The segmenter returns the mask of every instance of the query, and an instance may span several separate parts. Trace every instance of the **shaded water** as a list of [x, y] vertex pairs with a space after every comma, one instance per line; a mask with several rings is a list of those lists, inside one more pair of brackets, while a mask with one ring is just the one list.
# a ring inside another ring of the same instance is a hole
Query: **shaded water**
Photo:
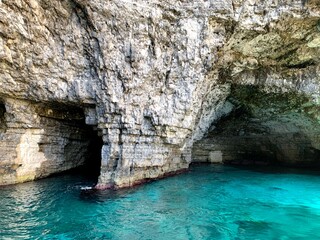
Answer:
[[77, 175], [68, 175], [51, 178], [35, 182], [0, 188], [0, 239], [124, 239], [128, 240], [139, 239], [320, 239], [320, 176], [316, 173], [297, 172], [283, 173], [276, 171], [260, 171], [222, 166], [201, 165], [192, 167], [190, 172], [177, 176], [150, 183], [133, 189], [114, 192], [89, 193], [79, 190], [84, 186], [93, 184], [89, 180]]

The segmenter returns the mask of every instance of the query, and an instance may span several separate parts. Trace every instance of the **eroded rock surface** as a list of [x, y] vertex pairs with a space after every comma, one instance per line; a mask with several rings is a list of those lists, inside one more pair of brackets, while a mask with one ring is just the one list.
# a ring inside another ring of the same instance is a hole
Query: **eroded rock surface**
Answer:
[[[0, 0], [0, 94], [2, 101], [0, 113], [5, 112], [0, 119], [1, 151], [0, 163], [3, 174], [1, 184], [24, 181], [47, 175], [48, 162], [55, 163], [57, 172], [72, 167], [68, 159], [61, 168], [59, 163], [69, 151], [60, 143], [74, 138], [64, 133], [75, 132], [72, 128], [59, 127], [59, 121], [49, 123], [50, 116], [43, 116], [35, 110], [40, 103], [47, 106], [46, 111], [52, 110], [50, 106], [66, 106], [66, 111], [76, 106], [84, 112], [86, 124], [96, 128], [104, 143], [101, 152], [101, 171], [98, 188], [130, 186], [146, 179], [161, 177], [169, 173], [186, 169], [191, 161], [192, 144], [206, 135], [210, 126], [221, 118], [233, 112], [236, 105], [226, 100], [232, 93], [231, 86], [255, 85], [261, 87], [263, 92], [282, 94], [288, 92], [306, 95], [315, 113], [307, 116], [308, 121], [318, 121], [320, 30], [320, 7], [318, 1], [281, 0], [171, 1], [162, 0], [142, 1], [64, 0], [58, 1], [30, 0]], [[66, 140], [56, 141], [49, 139], [52, 149], [58, 147], [61, 151], [43, 156], [41, 140], [50, 138], [52, 133], [58, 138], [62, 136]], [[77, 149], [84, 149], [78, 145], [71, 150], [78, 154], [76, 166], [86, 154]], [[80, 133], [76, 138], [85, 143], [87, 138]], [[75, 119], [62, 117], [70, 123]], [[320, 149], [316, 141], [313, 148]], [[50, 129], [50, 125], [62, 131]], [[82, 125], [78, 131], [84, 131]], [[26, 110], [20, 108], [27, 105]], [[30, 142], [31, 147], [24, 142]]]

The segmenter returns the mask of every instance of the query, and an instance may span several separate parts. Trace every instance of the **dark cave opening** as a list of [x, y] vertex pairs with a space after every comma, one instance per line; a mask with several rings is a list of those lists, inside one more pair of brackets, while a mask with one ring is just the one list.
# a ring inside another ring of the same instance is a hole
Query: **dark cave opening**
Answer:
[[4, 131], [6, 128], [6, 124], [5, 117], [6, 109], [4, 103], [0, 102], [0, 131]]
[[211, 126], [209, 133], [205, 137], [194, 144], [193, 149], [193, 158], [194, 162], [202, 162], [221, 163], [233, 165], [278, 166], [311, 168], [312, 167], [320, 168], [320, 141], [319, 137], [320, 129], [317, 117], [319, 112], [318, 107], [309, 97], [302, 94], [290, 92], [291, 93], [267, 92], [255, 86], [241, 86], [237, 85], [232, 87], [231, 93], [227, 101], [234, 106], [233, 111], [228, 115], [221, 118]]
[[[59, 103], [52, 103], [45, 105], [41, 104], [36, 107], [37, 114], [41, 117], [41, 125], [45, 130], [44, 135], [39, 143], [39, 151], [43, 152], [48, 161], [44, 162], [43, 168], [48, 174], [47, 175], [68, 171], [82, 175], [94, 181], [97, 181], [100, 174], [101, 160], [101, 152], [103, 144], [102, 136], [96, 125], [91, 122], [89, 124], [91, 125], [86, 124], [86, 117], [84, 108], [72, 105], [68, 105]], [[93, 113], [95, 112], [94, 107], [90, 106]]]
[[98, 178], [100, 174], [101, 162], [101, 152], [103, 144], [103, 141], [101, 136], [99, 136], [99, 132], [93, 128], [87, 126], [88, 130], [87, 129], [88, 133], [87, 138], [89, 141], [86, 152], [87, 152], [85, 159], [84, 164], [77, 169], [78, 172], [87, 177], [91, 178], [96, 181]]

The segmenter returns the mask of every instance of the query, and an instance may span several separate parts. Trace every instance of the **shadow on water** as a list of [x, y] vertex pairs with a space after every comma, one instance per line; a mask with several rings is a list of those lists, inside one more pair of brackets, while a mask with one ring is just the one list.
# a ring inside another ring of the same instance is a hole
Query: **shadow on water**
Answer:
[[80, 200], [88, 202], [96, 203], [109, 201], [113, 201], [120, 198], [126, 198], [127, 196], [137, 190], [135, 189], [137, 188], [133, 188], [129, 189], [109, 190], [84, 189], [81, 189], [79, 197]]
[[305, 167], [301, 168], [297, 167], [290, 167], [275, 165], [269, 165], [265, 166], [257, 165], [243, 165], [223, 164], [201, 163], [192, 163], [190, 166], [189, 172], [197, 172], [198, 168], [200, 168], [202, 172], [210, 173], [215, 174], [224, 174], [227, 170], [227, 172], [238, 171], [247, 171], [265, 174], [292, 174], [299, 175], [320, 176], [320, 168], [313, 168]]
[[250, 165], [246, 166], [240, 165], [223, 165], [225, 166], [234, 168], [238, 170], [241, 170], [255, 172], [266, 174], [290, 174], [309, 175], [316, 175], [316, 176], [320, 175], [320, 169], [318, 168], [312, 168], [306, 167], [300, 168], [296, 167], [289, 167], [272, 165], [264, 166]]

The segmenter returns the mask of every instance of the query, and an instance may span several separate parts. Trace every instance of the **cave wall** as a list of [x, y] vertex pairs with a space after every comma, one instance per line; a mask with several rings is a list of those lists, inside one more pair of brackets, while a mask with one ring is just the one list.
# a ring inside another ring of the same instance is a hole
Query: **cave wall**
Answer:
[[[56, 1], [32, 0], [1, 0], [0, 5], [0, 95], [17, 101], [48, 102], [80, 106], [84, 111], [87, 124], [96, 125], [103, 136], [102, 165], [98, 188], [130, 186], [146, 179], [155, 178], [187, 168], [190, 162], [193, 142], [205, 137], [212, 123], [233, 111], [233, 105], [225, 102], [231, 91], [231, 85], [261, 85], [268, 91], [307, 93], [314, 99], [313, 105], [319, 104], [316, 99], [319, 95], [318, 72], [319, 33], [318, 20], [320, 16], [318, 1], [312, 0], [268, 1], [253, 0], [177, 1], [173, 3], [165, 0], [141, 1], [66, 0]], [[27, 125], [23, 125], [22, 131], [34, 136], [39, 136]], [[12, 144], [10, 155], [18, 154], [16, 149], [19, 140]], [[6, 159], [1, 157], [0, 162], [14, 162], [14, 158]]]

